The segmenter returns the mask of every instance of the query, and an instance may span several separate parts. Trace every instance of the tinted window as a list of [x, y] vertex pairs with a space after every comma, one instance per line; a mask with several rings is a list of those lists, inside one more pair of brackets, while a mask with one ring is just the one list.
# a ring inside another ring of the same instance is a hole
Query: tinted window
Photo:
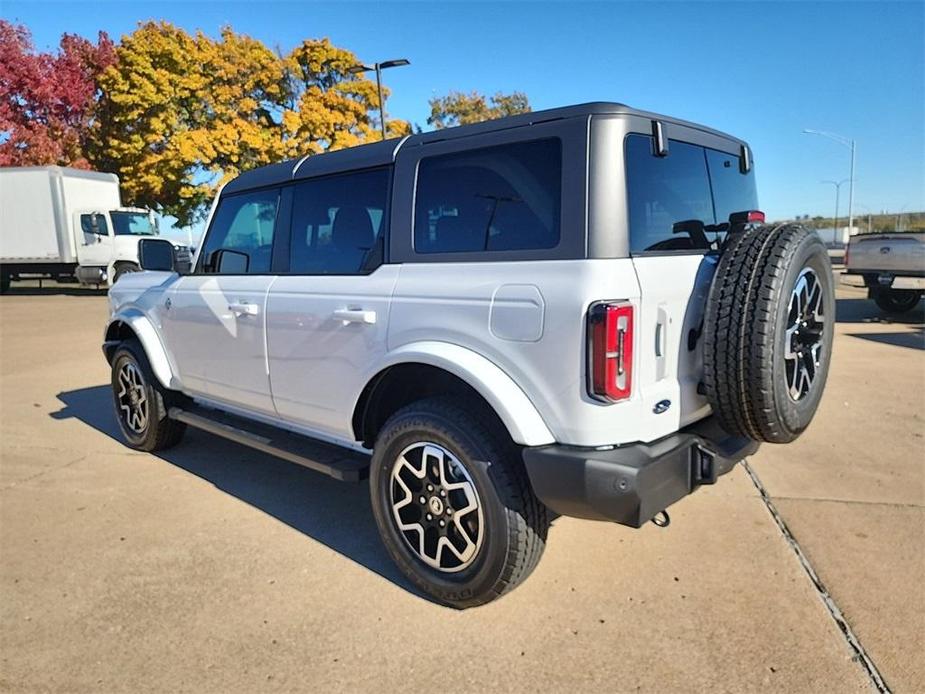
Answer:
[[274, 189], [224, 197], [216, 209], [203, 251], [203, 271], [216, 272], [213, 255], [220, 249], [232, 250], [247, 256], [248, 274], [266, 274], [270, 271], [273, 240], [279, 196], [278, 190]]
[[544, 139], [425, 158], [419, 164], [415, 202], [414, 247], [417, 253], [471, 252], [552, 248], [558, 245], [560, 236], [562, 152], [559, 139]]
[[299, 183], [294, 190], [292, 233], [290, 251], [290, 272], [304, 274], [354, 274], [373, 269], [381, 262], [386, 222], [386, 208], [389, 186], [389, 172], [386, 168], [323, 178]]
[[759, 209], [758, 205], [753, 166], [747, 174], [741, 173], [738, 156], [707, 148], [706, 152], [712, 187], [716, 222], [721, 224], [728, 221], [732, 213]]
[[652, 137], [640, 135], [629, 135], [626, 140], [626, 158], [631, 252], [663, 250], [686, 250], [706, 248], [704, 227], [714, 225], [713, 206], [704, 148], [670, 140], [668, 157], [654, 157]]
[[105, 215], [97, 213], [95, 214], [82, 214], [80, 217], [81, 230], [85, 233], [104, 235], [108, 235], [108, 227]]

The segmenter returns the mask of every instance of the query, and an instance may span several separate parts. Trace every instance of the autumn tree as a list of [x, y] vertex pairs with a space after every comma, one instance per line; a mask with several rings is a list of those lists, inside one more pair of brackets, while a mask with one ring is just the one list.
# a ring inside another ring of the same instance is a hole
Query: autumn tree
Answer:
[[431, 114], [427, 122], [437, 129], [480, 122], [531, 111], [528, 97], [524, 93], [515, 91], [510, 94], [497, 93], [489, 98], [475, 91], [467, 93], [452, 91], [445, 96], [429, 99]]
[[[283, 116], [283, 129], [287, 156], [294, 156], [353, 146], [364, 142], [378, 140], [381, 136], [378, 126], [379, 104], [375, 82], [347, 72], [359, 63], [357, 56], [348, 50], [334, 46], [327, 38], [317, 40], [307, 40], [295, 48], [286, 59], [292, 98]], [[388, 123], [389, 136], [394, 137], [410, 133], [410, 124], [404, 121], [393, 120]]]
[[114, 44], [104, 32], [99, 32], [96, 44], [76, 35], [64, 34], [56, 54], [35, 52], [28, 29], [0, 19], [0, 166], [50, 165], [54, 164], [88, 168], [86, 149], [96, 115], [100, 74], [115, 61]]
[[[126, 199], [176, 216], [184, 226], [201, 216], [220, 185], [242, 171], [276, 161], [354, 145], [379, 138], [373, 115], [379, 113], [375, 84], [346, 71], [359, 62], [354, 54], [323, 39], [304, 41], [287, 55], [277, 55], [258, 40], [225, 28], [217, 41], [199, 32], [193, 36], [167, 22], [147, 22], [121, 41], [118, 63], [102, 75], [104, 95], [93, 160], [103, 168], [120, 174]], [[398, 122], [390, 126], [395, 134], [409, 130], [406, 123]]]

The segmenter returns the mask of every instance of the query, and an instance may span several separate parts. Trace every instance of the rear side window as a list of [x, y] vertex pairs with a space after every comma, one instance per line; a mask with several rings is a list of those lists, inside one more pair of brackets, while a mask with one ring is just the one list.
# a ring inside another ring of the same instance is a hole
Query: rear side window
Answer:
[[630, 249], [632, 253], [656, 251], [707, 251], [726, 231], [729, 214], [758, 208], [753, 173], [741, 174], [737, 156], [687, 143], [671, 140], [667, 157], [654, 156], [652, 136], [631, 135], [626, 138], [625, 151], [629, 213]]
[[373, 269], [382, 262], [389, 183], [389, 169], [377, 169], [306, 181], [295, 186], [293, 207], [292, 234], [290, 245], [290, 272], [298, 274], [357, 274]]
[[275, 231], [279, 194], [278, 188], [225, 197], [220, 202], [216, 210], [202, 254], [203, 260], [202, 270], [206, 272], [217, 272], [217, 252], [221, 250], [234, 251], [228, 257], [230, 261], [222, 263], [223, 267], [232, 267], [234, 274], [266, 274], [270, 272], [273, 240]]
[[561, 141], [555, 137], [541, 140], [522, 142], [424, 158], [418, 167], [414, 228], [414, 250], [419, 253], [484, 252], [552, 248], [558, 245], [560, 237], [562, 158]]

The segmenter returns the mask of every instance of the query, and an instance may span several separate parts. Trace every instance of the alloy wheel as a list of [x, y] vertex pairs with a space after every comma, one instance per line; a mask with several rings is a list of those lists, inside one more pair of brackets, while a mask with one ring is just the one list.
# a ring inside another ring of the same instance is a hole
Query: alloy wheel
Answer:
[[798, 277], [791, 295], [789, 304], [785, 351], [784, 355], [788, 392], [792, 400], [799, 401], [809, 393], [820, 369], [825, 327], [825, 319], [823, 303], [823, 287], [815, 271], [810, 268], [804, 268]]
[[449, 573], [458, 572], [470, 566], [477, 556], [483, 541], [484, 527], [482, 508], [473, 480], [459, 459], [444, 447], [431, 442], [418, 442], [404, 449], [393, 464], [390, 480], [390, 500], [393, 517], [406, 544], [419, 559], [432, 568]]
[[118, 375], [119, 390], [117, 395], [120, 412], [124, 423], [133, 433], [142, 434], [147, 426], [148, 420], [148, 401], [144, 379], [135, 363], [128, 361], [120, 368]]

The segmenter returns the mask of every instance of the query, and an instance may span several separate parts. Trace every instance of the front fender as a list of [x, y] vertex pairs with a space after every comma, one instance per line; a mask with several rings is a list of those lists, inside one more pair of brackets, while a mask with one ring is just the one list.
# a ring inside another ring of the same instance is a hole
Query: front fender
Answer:
[[448, 343], [432, 341], [407, 344], [397, 348], [388, 354], [384, 363], [379, 365], [379, 369], [404, 363], [420, 363], [440, 368], [458, 377], [470, 385], [489, 403], [505, 425], [515, 443], [527, 446], [539, 446], [554, 443], [555, 439], [535, 407], [520, 387], [498, 366], [483, 356], [469, 349]]
[[104, 351], [114, 340], [113, 335], [120, 334], [118, 328], [120, 324], [130, 329], [141, 343], [149, 362], [156, 377], [161, 384], [168, 389], [179, 390], [180, 385], [175, 376], [169, 359], [155, 327], [149, 318], [140, 310], [136, 308], [127, 308], [118, 311], [112, 316], [106, 328], [105, 334]]

